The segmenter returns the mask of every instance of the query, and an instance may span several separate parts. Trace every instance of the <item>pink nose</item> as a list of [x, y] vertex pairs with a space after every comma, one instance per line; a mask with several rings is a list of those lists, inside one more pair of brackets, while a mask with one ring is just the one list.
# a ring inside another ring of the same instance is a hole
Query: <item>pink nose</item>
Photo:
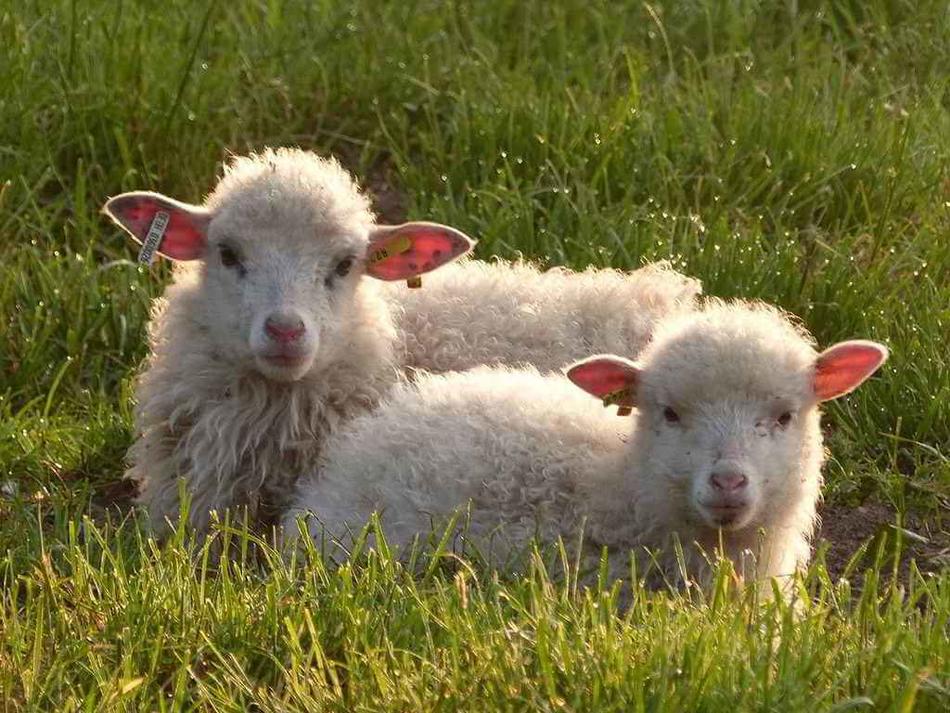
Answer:
[[710, 476], [710, 481], [716, 489], [728, 492], [735, 491], [745, 487], [748, 481], [746, 475], [740, 472], [734, 471], [726, 471], [722, 472], [714, 473]]
[[295, 341], [305, 332], [305, 327], [303, 321], [298, 318], [282, 316], [271, 316], [266, 320], [264, 325], [267, 335], [273, 340], [279, 343], [287, 343]]

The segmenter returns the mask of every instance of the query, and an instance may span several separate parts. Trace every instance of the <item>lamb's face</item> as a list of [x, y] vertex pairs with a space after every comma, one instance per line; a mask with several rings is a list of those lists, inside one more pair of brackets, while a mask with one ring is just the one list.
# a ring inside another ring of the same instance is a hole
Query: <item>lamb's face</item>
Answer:
[[354, 320], [382, 318], [358, 314], [359, 290], [366, 279], [398, 280], [414, 278], [466, 254], [475, 244], [466, 235], [446, 226], [428, 223], [409, 223], [392, 227], [375, 225], [368, 201], [349, 174], [335, 162], [298, 149], [268, 149], [260, 154], [233, 158], [204, 206], [188, 205], [151, 192], [130, 192], [109, 199], [103, 210], [145, 247], [139, 259], [150, 259], [153, 251], [175, 260], [203, 262], [196, 285], [200, 298], [194, 302], [195, 320], [209, 336], [219, 357], [277, 381], [299, 380], [319, 364], [345, 357], [348, 330], [354, 329]]
[[663, 321], [638, 365], [615, 356], [594, 357], [574, 365], [567, 374], [578, 386], [610, 403], [639, 410], [631, 443], [630, 477], [651, 479], [682, 520], [704, 527], [731, 530], [779, 524], [793, 515], [804, 498], [817, 498], [822, 454], [818, 403], [850, 392], [871, 375], [885, 360], [888, 352], [882, 345], [862, 341], [842, 342], [817, 355], [809, 336], [780, 311], [763, 305], [713, 302], [703, 310]]
[[821, 450], [817, 403], [810, 386], [814, 354], [806, 344], [804, 349], [755, 341], [746, 342], [738, 354], [720, 341], [695, 333], [667, 342], [643, 368], [639, 393], [638, 442], [652, 477], [661, 479], [685, 518], [711, 528], [734, 530], [769, 524], [776, 511], [775, 503], [793, 503], [815, 491], [817, 473], [807, 467]]
[[233, 359], [249, 364], [267, 378], [283, 381], [298, 380], [310, 370], [321, 353], [338, 346], [360, 283], [367, 240], [366, 230], [277, 209], [263, 215], [249, 215], [225, 207], [211, 220], [202, 289], [206, 293], [207, 325], [215, 342]]

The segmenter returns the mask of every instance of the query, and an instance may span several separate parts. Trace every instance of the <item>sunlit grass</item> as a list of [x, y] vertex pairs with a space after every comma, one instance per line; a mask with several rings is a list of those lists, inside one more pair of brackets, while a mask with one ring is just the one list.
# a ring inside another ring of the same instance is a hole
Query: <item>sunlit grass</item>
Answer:
[[948, 573], [909, 577], [900, 591], [891, 584], [889, 557], [862, 560], [874, 573], [857, 594], [816, 565], [805, 586], [815, 599], [796, 624], [787, 611], [766, 613], [746, 604], [689, 603], [679, 596], [637, 594], [628, 613], [617, 617], [608, 592], [578, 593], [541, 575], [499, 580], [476, 565], [455, 565], [420, 581], [383, 556], [334, 572], [315, 562], [303, 572], [255, 565], [197, 577], [184, 544], [158, 552], [133, 526], [93, 528], [83, 516], [101, 520], [131, 438], [130, 395], [151, 298], [161, 293], [168, 267], [138, 270], [128, 241], [97, 212], [108, 195], [143, 187], [199, 201], [227, 153], [286, 143], [338, 154], [364, 179], [384, 180], [404, 194], [410, 216], [446, 221], [479, 238], [478, 257], [523, 255], [549, 264], [633, 266], [659, 257], [702, 279], [708, 294], [765, 298], [798, 313], [823, 344], [857, 336], [887, 342], [893, 357], [880, 376], [828, 412], [827, 500], [838, 505], [880, 500], [945, 532], [950, 476], [950, 10], [938, 0], [751, 2], [353, 2], [45, 2], [0, 0], [0, 487], [13, 501], [0, 500], [3, 603], [0, 631], [0, 699], [35, 708], [322, 707], [341, 709], [720, 709], [945, 708], [947, 700]]

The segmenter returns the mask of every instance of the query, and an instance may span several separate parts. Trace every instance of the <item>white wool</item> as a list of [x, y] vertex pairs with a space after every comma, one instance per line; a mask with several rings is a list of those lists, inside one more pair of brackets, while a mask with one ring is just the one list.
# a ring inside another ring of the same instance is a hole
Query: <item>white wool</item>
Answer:
[[[522, 546], [535, 534], [546, 542], [561, 537], [573, 542], [583, 527], [590, 563], [607, 546], [612, 575], [624, 575], [632, 549], [642, 564], [657, 563], [656, 577], [679, 580], [674, 540], [683, 544], [688, 576], [702, 580], [708, 573], [703, 553], [722, 548], [744, 573], [763, 577], [789, 574], [807, 561], [821, 483], [822, 448], [818, 406], [811, 381], [817, 355], [810, 337], [779, 310], [759, 304], [711, 301], [699, 312], [674, 316], [661, 323], [639, 362], [642, 378], [637, 391], [638, 408], [630, 418], [621, 418], [558, 374], [544, 375], [533, 369], [481, 368], [459, 374], [422, 376], [412, 385], [400, 384], [374, 412], [352, 420], [328, 445], [320, 470], [299, 481], [296, 498], [284, 521], [285, 536], [292, 542], [298, 533], [295, 517], [307, 514], [310, 533], [318, 542], [335, 539], [343, 545], [378, 510], [389, 543], [404, 546], [460, 509], [469, 517], [468, 536], [502, 551]], [[747, 473], [750, 507], [740, 523], [720, 530], [702, 509], [703, 488], [726, 450]], [[795, 414], [787, 427], [777, 427], [775, 408]], [[663, 415], [667, 407], [676, 407], [681, 420], [673, 425]], [[656, 561], [645, 550], [659, 550]]]
[[556, 268], [543, 272], [528, 262], [462, 260], [425, 277], [423, 290], [406, 290], [391, 286], [385, 291], [392, 304], [402, 347], [402, 358], [407, 366], [437, 372], [468, 369], [480, 365], [532, 365], [543, 371], [555, 370], [592, 353], [615, 353], [636, 356], [648, 342], [657, 321], [671, 313], [691, 310], [701, 290], [700, 282], [675, 271], [664, 261], [629, 272], [592, 268], [579, 272]]
[[[378, 295], [378, 284], [355, 268], [343, 278], [333, 273], [341, 258], [364, 255], [373, 218], [367, 200], [340, 165], [306, 152], [285, 149], [234, 159], [205, 205], [211, 214], [207, 260], [176, 265], [174, 282], [154, 305], [149, 332], [150, 353], [136, 390], [136, 428], [140, 436], [130, 449], [127, 476], [139, 484], [139, 502], [146, 507], [151, 524], [160, 534], [179, 515], [179, 478], [191, 497], [190, 525], [200, 531], [207, 527], [211, 511], [236, 506], [249, 507], [252, 521], [272, 519], [285, 503], [297, 473], [313, 465], [327, 434], [341, 421], [374, 405], [397, 377], [393, 352], [395, 333], [388, 306]], [[263, 323], [270, 314], [291, 309], [307, 324], [305, 365], [295, 370], [272, 365], [262, 358]], [[247, 269], [241, 277], [223, 264], [217, 250], [224, 244], [241, 253]]]
[[[247, 506], [252, 521], [269, 522], [287, 503], [297, 474], [312, 469], [327, 438], [343, 421], [374, 406], [405, 369], [453, 370], [485, 363], [530, 363], [546, 370], [560, 367], [593, 350], [639, 353], [661, 315], [690, 308], [700, 285], [660, 264], [626, 274], [611, 270], [541, 272], [528, 264], [466, 262], [447, 266], [425, 276], [423, 290], [379, 282], [353, 272], [340, 279], [332, 271], [343, 257], [364, 255], [374, 220], [368, 200], [340, 164], [297, 149], [268, 149], [259, 154], [232, 159], [201, 210], [209, 212], [207, 259], [176, 265], [174, 282], [154, 305], [149, 332], [150, 354], [136, 390], [136, 441], [130, 449], [127, 476], [138, 483], [140, 501], [158, 533], [179, 516], [180, 478], [191, 500], [189, 524], [200, 531], [207, 527], [211, 511]], [[268, 316], [289, 312], [303, 319], [308, 360], [298, 369], [281, 369], [261, 358], [268, 346], [263, 326]], [[240, 279], [223, 264], [219, 251], [227, 247], [240, 254], [248, 269]]]

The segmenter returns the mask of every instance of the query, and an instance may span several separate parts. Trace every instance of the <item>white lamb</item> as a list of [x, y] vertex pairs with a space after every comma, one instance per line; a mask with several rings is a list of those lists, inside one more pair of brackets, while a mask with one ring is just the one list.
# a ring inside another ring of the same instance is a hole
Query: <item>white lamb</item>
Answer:
[[818, 354], [808, 333], [780, 311], [762, 304], [711, 302], [700, 311], [663, 321], [638, 364], [615, 356], [592, 357], [570, 368], [568, 378], [604, 403], [637, 408], [632, 420], [618, 419], [562, 376], [539, 374], [536, 370], [480, 369], [460, 374], [421, 377], [414, 385], [400, 385], [376, 411], [353, 421], [328, 443], [320, 470], [299, 481], [296, 501], [284, 520], [285, 537], [292, 543], [300, 533], [295, 518], [309, 512], [308, 529], [314, 540], [342, 545], [378, 510], [388, 542], [401, 547], [461, 509], [466, 511], [467, 537], [502, 554], [536, 536], [548, 542], [560, 536], [571, 542], [583, 528], [590, 557], [607, 547], [612, 574], [623, 576], [632, 549], [638, 557], [654, 549], [654, 575], [679, 581], [674, 539], [683, 543], [687, 577], [702, 580], [708, 573], [703, 554], [721, 548], [747, 576], [785, 576], [807, 561], [821, 483], [822, 443], [818, 404], [850, 392], [871, 375], [888, 356], [884, 346], [864, 341], [842, 342]]
[[395, 227], [375, 225], [369, 204], [348, 173], [336, 163], [303, 151], [279, 149], [233, 160], [203, 206], [188, 205], [153, 193], [127, 193], [111, 199], [103, 210], [142, 243], [145, 261], [152, 250], [183, 263], [176, 268], [174, 282], [154, 307], [149, 332], [151, 353], [136, 389], [136, 441], [130, 449], [127, 476], [138, 483], [140, 503], [146, 507], [152, 527], [160, 534], [179, 516], [179, 479], [183, 479], [191, 500], [189, 524], [200, 531], [207, 527], [211, 511], [236, 506], [249, 509], [252, 522], [267, 523], [285, 505], [297, 474], [313, 465], [327, 434], [343, 420], [373, 406], [397, 378], [396, 335], [389, 307], [368, 276], [386, 280], [411, 279], [469, 251], [473, 243], [457, 230], [429, 223], [410, 223]]
[[405, 368], [452, 370], [483, 363], [531, 363], [547, 369], [564, 366], [582, 354], [615, 348], [636, 354], [649, 337], [654, 321], [665, 313], [690, 308], [700, 285], [660, 264], [626, 274], [610, 270], [542, 273], [523, 264], [493, 266], [468, 260], [447, 280], [437, 280], [423, 290], [378, 285], [361, 274], [385, 280], [413, 280], [468, 251], [472, 242], [457, 230], [425, 222], [393, 227], [375, 225], [367, 200], [341, 166], [301, 150], [279, 149], [233, 160], [203, 206], [188, 205], [154, 193], [138, 192], [120, 195], [107, 202], [104, 211], [141, 243], [146, 262], [153, 251], [180, 262], [173, 283], [155, 306], [149, 331], [151, 354], [137, 388], [136, 427], [139, 437], [130, 450], [128, 476], [136, 482], [153, 526], [160, 531], [180, 513], [178, 480], [183, 478], [192, 503], [189, 523], [204, 530], [211, 511], [236, 506], [250, 508], [251, 520], [267, 523], [289, 497], [295, 474], [307, 470], [314, 462], [327, 435], [345, 418], [372, 407]]
[[401, 285], [387, 286], [386, 293], [393, 307], [402, 347], [401, 358], [407, 366], [438, 372], [465, 370], [480, 365], [531, 365], [542, 371], [559, 370], [590, 353], [621, 353], [636, 357], [649, 341], [656, 321], [670, 314], [691, 310], [702, 289], [699, 281], [679, 274], [663, 261], [629, 272], [593, 268], [580, 272], [557, 268], [542, 272], [534, 265], [523, 262], [460, 260], [426, 278], [425, 290], [404, 290]]

